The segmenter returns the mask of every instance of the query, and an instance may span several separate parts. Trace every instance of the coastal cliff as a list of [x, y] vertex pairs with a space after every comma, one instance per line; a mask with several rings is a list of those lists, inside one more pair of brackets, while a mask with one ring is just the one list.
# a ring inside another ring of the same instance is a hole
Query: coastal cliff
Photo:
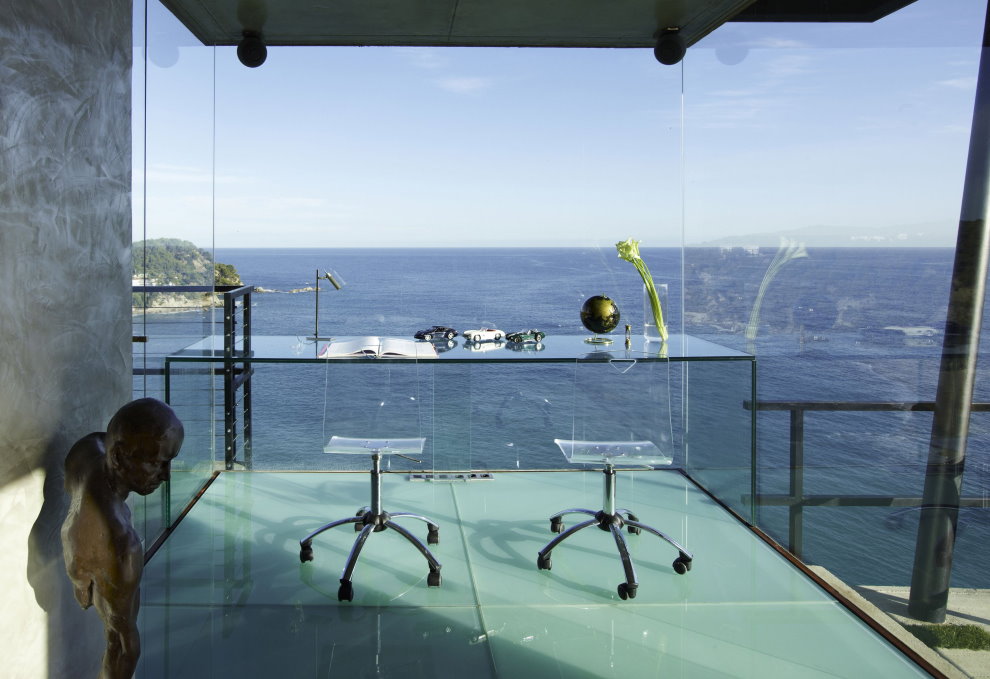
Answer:
[[[133, 274], [133, 284], [150, 286], [243, 285], [235, 266], [214, 261], [210, 252], [184, 240], [169, 238], [161, 238], [134, 243]], [[218, 296], [208, 293], [168, 292], [134, 293], [133, 298], [133, 307], [161, 310], [182, 310], [212, 306], [218, 303]]]

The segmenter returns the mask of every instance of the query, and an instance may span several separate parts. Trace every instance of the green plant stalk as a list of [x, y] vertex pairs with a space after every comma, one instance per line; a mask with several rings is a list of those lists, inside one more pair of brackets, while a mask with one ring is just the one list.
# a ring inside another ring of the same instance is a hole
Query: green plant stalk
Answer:
[[640, 274], [643, 280], [650, 303], [655, 323], [658, 329], [660, 337], [665, 342], [668, 338], [668, 332], [664, 321], [663, 314], [653, 279], [645, 263], [642, 259], [636, 259], [633, 263]]
[[640, 274], [649, 297], [655, 323], [662, 341], [666, 341], [668, 337], [668, 332], [664, 322], [662, 310], [653, 280], [648, 268], [639, 253], [639, 241], [630, 238], [615, 244], [619, 257], [633, 264]]

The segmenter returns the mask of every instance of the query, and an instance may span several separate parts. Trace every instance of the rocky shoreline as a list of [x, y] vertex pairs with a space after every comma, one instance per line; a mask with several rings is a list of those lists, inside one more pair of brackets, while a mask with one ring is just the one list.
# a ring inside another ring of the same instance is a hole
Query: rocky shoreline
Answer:
[[[146, 307], [135, 304], [133, 308], [135, 314], [142, 312], [158, 314], [177, 313], [220, 307], [223, 305], [222, 296], [205, 293], [179, 293], [175, 294], [161, 293], [154, 293], [156, 297], [153, 304]], [[316, 288], [312, 286], [297, 288], [285, 291], [255, 286], [252, 293], [263, 294], [290, 294], [314, 292]]]
[[132, 306], [133, 313], [137, 314], [141, 312], [158, 314], [173, 313], [180, 313], [197, 310], [203, 310], [223, 306], [222, 297], [218, 295], [212, 295], [208, 293], [195, 293], [175, 294], [155, 293], [156, 297], [153, 304], [147, 306], [143, 306], [136, 303]]

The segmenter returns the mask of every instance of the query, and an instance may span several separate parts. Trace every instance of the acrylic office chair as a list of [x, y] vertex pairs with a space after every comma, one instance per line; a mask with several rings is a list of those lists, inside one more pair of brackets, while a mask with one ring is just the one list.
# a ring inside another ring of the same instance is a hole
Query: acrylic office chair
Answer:
[[[654, 439], [668, 446], [671, 439], [668, 363], [664, 362], [642, 361], [632, 358], [615, 359], [607, 351], [604, 356], [587, 363], [576, 363], [573, 433], [585, 436], [596, 433], [623, 434], [610, 440], [574, 438], [553, 440], [571, 464], [594, 464], [603, 466], [603, 493], [602, 508], [598, 510], [576, 508], [561, 510], [550, 517], [550, 530], [559, 534], [537, 553], [537, 567], [543, 571], [552, 568], [551, 552], [562, 542], [583, 529], [594, 526], [613, 535], [626, 579], [616, 587], [619, 597], [624, 600], [635, 597], [639, 585], [623, 529], [636, 536], [645, 531], [662, 539], [679, 551], [672, 565], [676, 574], [684, 574], [691, 569], [693, 555], [670, 536], [642, 522], [630, 510], [616, 506], [616, 466], [656, 467], [670, 465], [673, 459], [658, 447]], [[592, 517], [565, 530], [563, 517], [568, 514], [582, 514]], [[637, 433], [651, 437], [633, 440]]]
[[[371, 533], [391, 529], [401, 535], [419, 551], [428, 562], [429, 568], [427, 583], [429, 587], [439, 587], [441, 583], [441, 564], [427, 546], [406, 529], [392, 520], [398, 518], [412, 518], [427, 523], [427, 544], [439, 544], [439, 524], [420, 514], [405, 512], [388, 512], [383, 508], [381, 481], [383, 456], [394, 455], [419, 463], [426, 438], [354, 438], [334, 435], [324, 449], [325, 453], [337, 455], [370, 455], [372, 464], [370, 472], [370, 504], [360, 508], [355, 515], [327, 523], [300, 540], [300, 562], [313, 561], [313, 539], [329, 529], [346, 524], [353, 524], [358, 535], [352, 547], [341, 575], [338, 596], [339, 601], [353, 601], [352, 575], [363, 548]], [[388, 427], [413, 427], [418, 416], [418, 406], [414, 406], [413, 412], [398, 412], [411, 417], [395, 418], [396, 410], [385, 408], [395, 387], [391, 368], [383, 366], [357, 366], [365, 373], [373, 374], [374, 368], [383, 368], [387, 377], [385, 384], [389, 395], [383, 397], [376, 391], [369, 407], [364, 410], [364, 416], [348, 420], [345, 406], [341, 408], [343, 416], [337, 424], [347, 421], [352, 427], [358, 420], [371, 431], [381, 431], [379, 424], [385, 411], [390, 410]], [[349, 399], [349, 403], [359, 403], [375, 386], [374, 380], [354, 383], [362, 392]], [[417, 398], [395, 398], [416, 404]]]

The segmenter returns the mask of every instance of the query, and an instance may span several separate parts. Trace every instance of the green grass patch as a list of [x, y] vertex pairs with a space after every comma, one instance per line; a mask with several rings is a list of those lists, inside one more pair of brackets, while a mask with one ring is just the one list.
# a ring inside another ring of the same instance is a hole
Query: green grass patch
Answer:
[[907, 629], [929, 647], [940, 648], [979, 650], [990, 650], [990, 633], [981, 627], [976, 625], [936, 624], [919, 624], [917, 625], [905, 625]]

